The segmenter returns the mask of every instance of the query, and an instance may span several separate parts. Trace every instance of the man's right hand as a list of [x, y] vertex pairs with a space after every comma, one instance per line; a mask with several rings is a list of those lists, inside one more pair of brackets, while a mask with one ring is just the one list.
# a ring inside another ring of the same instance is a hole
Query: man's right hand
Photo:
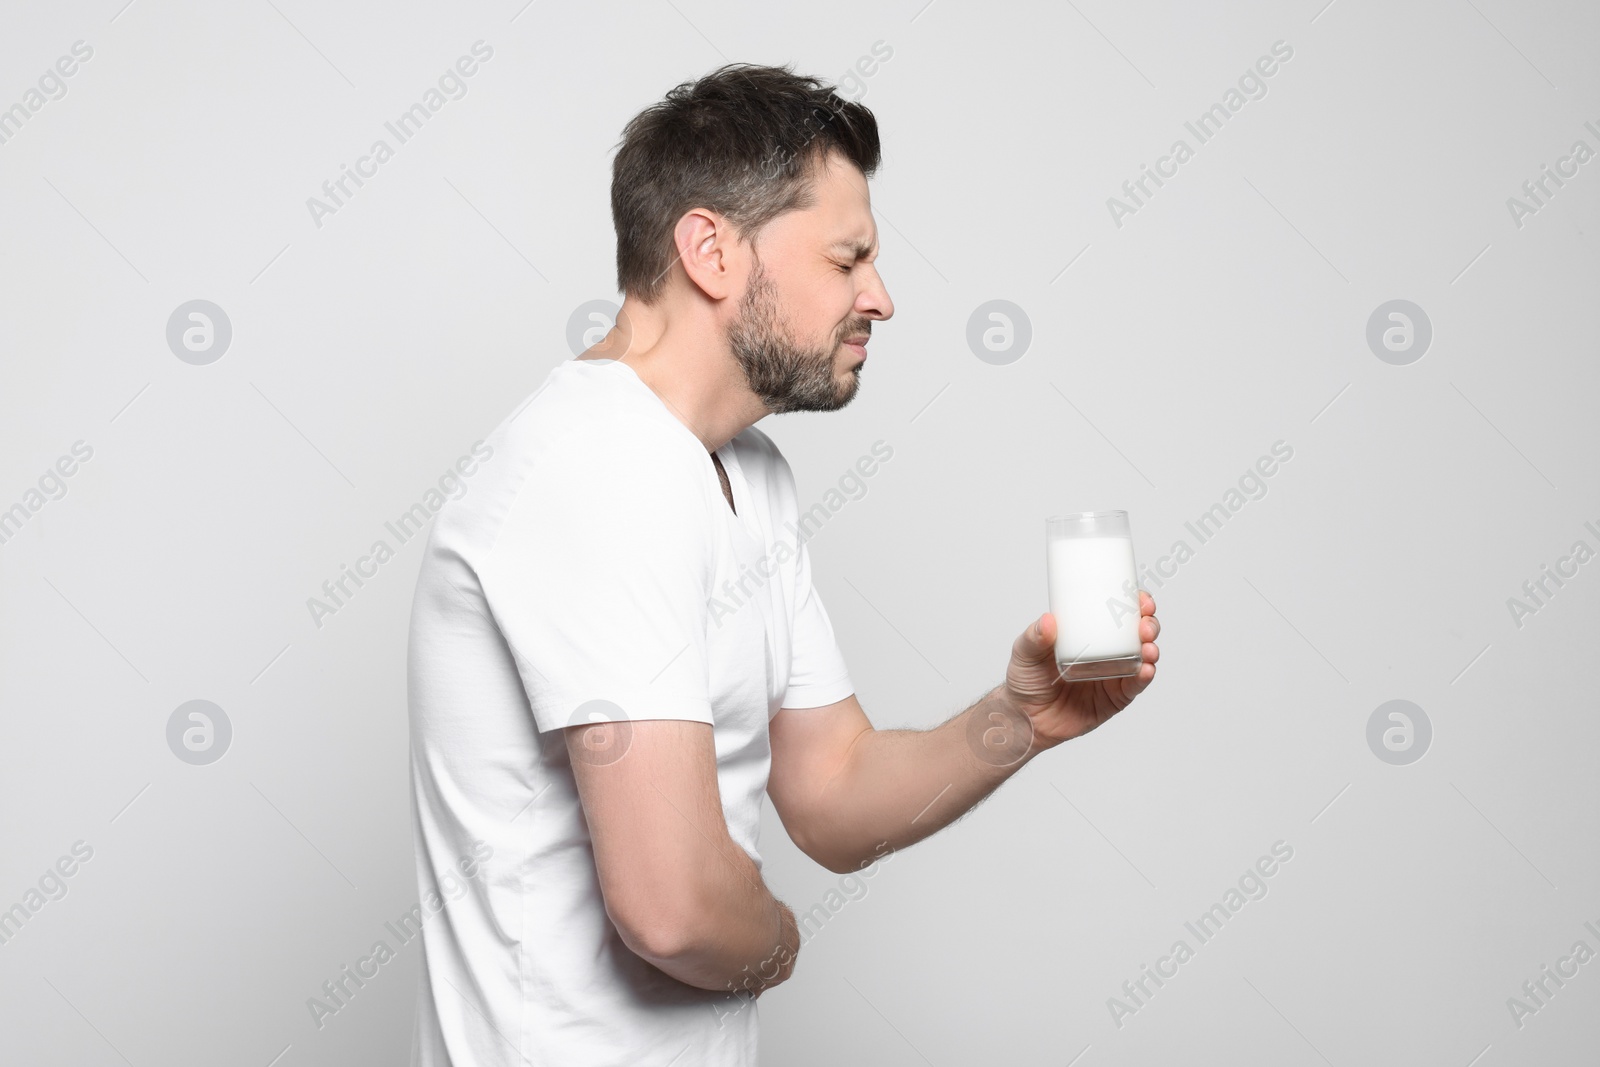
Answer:
[[[792, 910], [781, 901], [775, 901], [780, 913], [781, 927], [780, 940], [771, 957], [758, 968], [757, 985], [753, 987], [753, 995], [758, 998], [767, 989], [780, 984], [791, 977], [798, 955], [800, 944], [797, 922]], [[762, 976], [776, 967], [776, 972], [770, 980]]]
[[1153, 682], [1160, 650], [1155, 643], [1161, 629], [1152, 596], [1141, 590], [1139, 628], [1142, 661], [1135, 676], [1111, 679], [1065, 682], [1056, 661], [1055, 646], [1059, 622], [1051, 613], [1043, 614], [1015, 641], [1003, 691], [1013, 706], [1031, 721], [1034, 746], [1045, 750], [1095, 729], [1124, 708]]

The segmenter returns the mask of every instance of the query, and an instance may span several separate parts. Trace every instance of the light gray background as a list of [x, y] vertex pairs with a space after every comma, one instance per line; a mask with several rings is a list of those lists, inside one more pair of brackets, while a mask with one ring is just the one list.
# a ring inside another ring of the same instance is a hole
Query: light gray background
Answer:
[[[95, 854], [0, 952], [0, 1031], [8, 1064], [396, 1064], [407, 1054], [418, 962], [414, 943], [318, 1030], [305, 1002], [417, 900], [409, 825], [404, 659], [417, 541], [318, 629], [305, 603], [566, 357], [567, 317], [585, 301], [614, 298], [608, 164], [623, 123], [674, 85], [732, 59], [782, 63], [837, 80], [881, 40], [894, 54], [860, 83], [881, 124], [886, 162], [872, 189], [895, 318], [877, 326], [859, 397], [845, 411], [768, 419], [809, 503], [882, 439], [895, 453], [811, 542], [819, 582], [867, 712], [879, 727], [936, 725], [999, 681], [1013, 638], [1044, 608], [1043, 518], [1060, 510], [1128, 509], [1141, 563], [1153, 562], [1277, 440], [1295, 455], [1156, 595], [1164, 628], [1158, 684], [1108, 727], [1039, 759], [963, 821], [893, 859], [806, 944], [794, 980], [761, 1000], [764, 1064], [1558, 1064], [1592, 1060], [1600, 1033], [1600, 961], [1592, 961], [1519, 1029], [1506, 1001], [1600, 922], [1594, 652], [1600, 562], [1590, 562], [1519, 629], [1506, 602], [1600, 522], [1594, 460], [1600, 159], [1516, 227], [1505, 202], [1600, 123], [1600, 12], [1579, 2], [1019, 3], [803, 3], [776, 10], [705, 1], [340, 5], [109, 0], [85, 5], [7, 4], [0, 40], [0, 107], [12, 105], [79, 39], [94, 55], [1, 149], [0, 508], [12, 505], [80, 438], [94, 455], [0, 552], [1, 908], [11, 906], [80, 838]], [[315, 227], [305, 203], [480, 38], [495, 55], [337, 214]], [[1295, 856], [1120, 1029], [1106, 1005], [1280, 839]], [[208, 367], [180, 362], [164, 341], [168, 315], [191, 299], [213, 300], [232, 320], [232, 347]], [[194, 698], [217, 702], [233, 724], [231, 749], [209, 767], [175, 759], [164, 733], [173, 709]], [[1367, 748], [1367, 718], [1392, 698], [1422, 706], [1435, 733], [1423, 760], [1392, 767]], [[1393, 298], [1425, 308], [1435, 337], [1419, 362], [1390, 366], [1366, 346], [1368, 315]], [[793, 848], [769, 808], [762, 847], [774, 891], [802, 912], [840, 883]], [[1024, 308], [1034, 337], [1020, 360], [996, 367], [967, 348], [968, 316], [993, 298]], [[1295, 54], [1208, 145], [1183, 129], [1280, 39]], [[1105, 201], [1182, 136], [1197, 153], [1136, 215], [1114, 226]]]

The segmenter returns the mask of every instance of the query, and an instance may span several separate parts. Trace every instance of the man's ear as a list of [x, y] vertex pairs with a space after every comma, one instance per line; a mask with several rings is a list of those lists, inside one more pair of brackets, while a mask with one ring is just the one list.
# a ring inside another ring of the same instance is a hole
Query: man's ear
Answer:
[[722, 216], [707, 209], [696, 208], [684, 213], [673, 231], [679, 262], [691, 282], [713, 300], [728, 298], [733, 292], [735, 264], [730, 254], [737, 241], [732, 225]]

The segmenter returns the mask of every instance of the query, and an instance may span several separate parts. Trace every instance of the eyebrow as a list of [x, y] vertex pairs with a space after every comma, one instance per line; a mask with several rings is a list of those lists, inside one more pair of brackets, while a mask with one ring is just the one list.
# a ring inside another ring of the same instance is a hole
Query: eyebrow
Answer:
[[829, 248], [834, 251], [843, 251], [853, 253], [856, 258], [863, 258], [871, 254], [874, 250], [873, 242], [866, 240], [859, 240], [845, 239], [834, 242]]

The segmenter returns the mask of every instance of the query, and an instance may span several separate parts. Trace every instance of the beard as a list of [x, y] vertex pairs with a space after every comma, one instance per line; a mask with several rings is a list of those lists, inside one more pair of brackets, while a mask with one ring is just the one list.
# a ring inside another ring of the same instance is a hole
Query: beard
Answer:
[[839, 410], [853, 399], [860, 385], [859, 365], [851, 367], [849, 378], [841, 383], [835, 379], [835, 356], [845, 337], [870, 332], [870, 320], [852, 318], [825, 346], [807, 346], [794, 340], [784, 328], [776, 289], [758, 261], [728, 333], [729, 345], [741, 368], [749, 388], [774, 413]]

